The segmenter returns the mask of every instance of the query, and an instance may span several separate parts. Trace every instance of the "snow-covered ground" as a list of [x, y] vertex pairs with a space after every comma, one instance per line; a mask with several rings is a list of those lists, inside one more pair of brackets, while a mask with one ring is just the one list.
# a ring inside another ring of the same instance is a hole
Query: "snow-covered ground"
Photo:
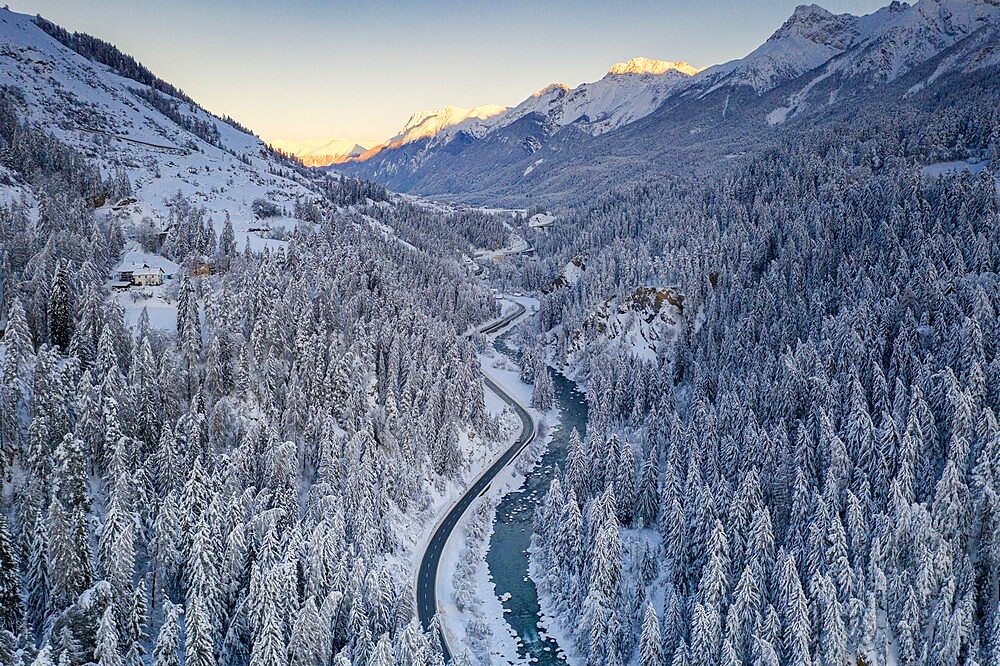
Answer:
[[922, 170], [925, 176], [931, 177], [935, 177], [943, 175], [953, 175], [961, 172], [967, 170], [973, 175], [977, 175], [983, 171], [987, 165], [985, 162], [976, 162], [965, 160], [943, 162], [927, 165]]
[[[977, 176], [989, 167], [986, 161], [960, 160], [954, 161], [936, 163], [924, 166], [921, 170], [926, 177], [935, 178], [941, 176], [956, 175], [964, 171], [970, 172], [973, 176]], [[997, 192], [1000, 192], [1000, 173], [996, 177]]]

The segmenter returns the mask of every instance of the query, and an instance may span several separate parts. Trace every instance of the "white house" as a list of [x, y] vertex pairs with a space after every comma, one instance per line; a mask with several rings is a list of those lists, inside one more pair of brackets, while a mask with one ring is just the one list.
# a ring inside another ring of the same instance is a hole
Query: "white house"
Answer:
[[165, 273], [163, 269], [159, 267], [151, 267], [147, 264], [140, 265], [131, 265], [123, 266], [118, 269], [120, 284], [126, 283], [133, 286], [157, 286], [162, 285], [164, 281]]
[[140, 269], [134, 270], [132, 274], [132, 283], [139, 286], [158, 286], [163, 284], [165, 274], [162, 268], [158, 267], [151, 267], [145, 266]]

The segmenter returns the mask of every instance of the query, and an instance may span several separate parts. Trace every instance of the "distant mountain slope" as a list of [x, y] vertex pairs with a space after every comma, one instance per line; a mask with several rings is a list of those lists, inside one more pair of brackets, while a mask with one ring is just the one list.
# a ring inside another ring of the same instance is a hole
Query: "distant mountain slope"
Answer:
[[913, 6], [897, 1], [867, 16], [836, 15], [816, 5], [801, 6], [765, 43], [742, 59], [697, 72], [669, 63], [654, 66], [639, 60], [615, 66], [602, 80], [570, 90], [559, 84], [545, 88], [512, 109], [470, 131], [457, 132], [450, 140], [379, 154], [377, 161], [360, 158], [340, 166], [344, 172], [372, 179], [398, 190], [483, 203], [563, 203], [584, 196], [595, 187], [609, 186], [656, 171], [702, 168], [746, 151], [766, 147], [776, 131], [787, 131], [789, 120], [816, 114], [845, 118], [871, 106], [937, 104], [933, 96], [915, 97], [960, 76], [984, 81], [1000, 64], [1000, 0], [921, 0]]
[[[549, 135], [571, 125], [591, 135], [602, 134], [644, 117], [661, 105], [670, 91], [700, 70], [684, 62], [668, 62], [643, 57], [612, 65], [604, 79], [571, 89], [563, 83], [554, 83], [535, 93], [514, 108], [482, 107], [471, 110], [448, 107], [443, 111], [415, 114], [401, 133], [387, 142], [338, 167], [347, 172], [367, 178], [378, 179], [393, 186], [405, 188], [405, 180], [419, 171], [440, 151], [453, 152], [469, 141], [485, 138], [530, 116], [542, 117]], [[537, 142], [529, 139], [526, 148], [531, 151]], [[489, 113], [474, 113], [487, 108]]]
[[[255, 198], [265, 198], [280, 206], [291, 206], [297, 198], [311, 196], [311, 184], [294, 170], [293, 166], [269, 150], [262, 141], [234, 123], [208, 113], [174, 87], [162, 81], [109, 44], [94, 39], [82, 40], [42, 20], [0, 9], [0, 85], [13, 89], [23, 100], [25, 118], [50, 130], [62, 141], [83, 151], [108, 174], [122, 168], [130, 179], [138, 202], [134, 206], [136, 214], [165, 219], [170, 212], [165, 200], [179, 191], [193, 204], [205, 207], [219, 223], [225, 213], [230, 213], [238, 231], [253, 224], [251, 205]], [[97, 59], [87, 59], [64, 41]], [[97, 60], [114, 64], [115, 69]]]

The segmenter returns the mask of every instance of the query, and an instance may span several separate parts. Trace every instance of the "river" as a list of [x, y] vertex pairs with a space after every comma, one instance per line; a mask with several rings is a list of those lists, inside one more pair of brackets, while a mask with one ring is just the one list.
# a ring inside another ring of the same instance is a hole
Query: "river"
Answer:
[[[584, 394], [579, 391], [575, 384], [560, 374], [554, 374], [555, 398], [561, 421], [555, 427], [546, 452], [538, 465], [530, 471], [520, 489], [505, 496], [498, 506], [494, 529], [486, 559], [496, 590], [506, 611], [505, 619], [518, 635], [518, 650], [522, 657], [535, 664], [565, 664], [559, 646], [552, 637], [539, 635], [540, 610], [535, 584], [528, 576], [529, 561], [527, 551], [530, 545], [535, 509], [547, 491], [557, 465], [564, 469], [570, 432], [575, 428], [584, 436], [587, 418], [587, 406]], [[495, 339], [494, 346], [500, 352], [516, 360], [519, 355], [505, 346], [507, 333]]]

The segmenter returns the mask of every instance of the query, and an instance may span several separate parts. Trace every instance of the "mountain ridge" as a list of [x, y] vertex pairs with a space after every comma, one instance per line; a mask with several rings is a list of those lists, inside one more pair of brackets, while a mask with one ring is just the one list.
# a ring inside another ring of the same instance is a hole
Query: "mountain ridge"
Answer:
[[[834, 14], [816, 5], [800, 5], [764, 43], [744, 58], [686, 75], [673, 69], [662, 75], [612, 76], [571, 89], [561, 85], [547, 86], [518, 105], [472, 131], [457, 132], [450, 140], [411, 146], [405, 151], [385, 151], [375, 160], [359, 159], [342, 164], [343, 171], [407, 192], [490, 204], [497, 195], [508, 205], [523, 205], [540, 196], [549, 200], [594, 186], [588, 177], [554, 178], [555, 167], [600, 174], [605, 169], [622, 177], [643, 173], [643, 168], [670, 169], [684, 163], [686, 150], [709, 151], [718, 158], [739, 153], [750, 136], [760, 137], [792, 120], [829, 109], [846, 115], [873, 90], [906, 79], [907, 85], [883, 90], [898, 101], [953, 76], [963, 76], [1000, 66], [995, 44], [1000, 38], [1000, 2], [996, 0], [921, 0], [913, 5], [895, 1], [867, 15]], [[946, 52], [950, 55], [923, 78], [914, 74]], [[606, 156], [609, 162], [601, 168], [593, 166]], [[611, 86], [620, 78], [629, 84]]]

